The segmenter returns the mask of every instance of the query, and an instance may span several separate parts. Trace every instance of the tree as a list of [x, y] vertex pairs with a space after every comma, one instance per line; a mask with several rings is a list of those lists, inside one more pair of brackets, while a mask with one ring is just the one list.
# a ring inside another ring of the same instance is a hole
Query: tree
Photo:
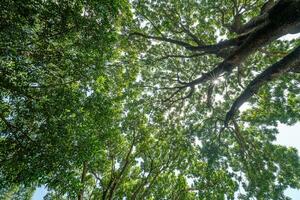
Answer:
[[[34, 187], [45, 184], [49, 191], [45, 199], [203, 199], [287, 199], [283, 192], [287, 187], [300, 188], [300, 168], [299, 157], [295, 149], [274, 144], [277, 122], [293, 124], [300, 120], [299, 79], [300, 53], [298, 40], [277, 40], [283, 35], [300, 32], [300, 2], [296, 0], [263, 1], [259, 0], [187, 1], [170, 0], [166, 1], [104, 1], [37, 1], [2, 1], [1, 20], [1, 80], [0, 125], [1, 129], [0, 166], [0, 196], [27, 198]], [[246, 111], [238, 111], [245, 102], [249, 102]]]
[[[113, 50], [112, 44], [122, 45], [117, 43], [117, 32], [126, 16], [131, 17], [126, 2], [122, 1], [64, 1], [1, 1], [1, 58], [0, 85], [1, 89], [0, 114], [0, 136], [1, 184], [14, 186], [19, 184], [29, 187], [39, 184], [47, 183], [52, 184], [57, 176], [66, 177], [73, 180], [67, 191], [73, 191], [78, 188], [80, 183], [73, 176], [72, 170], [76, 169], [84, 163], [88, 151], [91, 157], [99, 139], [95, 142], [95, 137], [101, 138], [103, 133], [110, 125], [111, 119], [118, 116], [118, 103], [122, 97], [121, 90], [127, 83], [122, 76], [126, 76], [130, 80], [123, 70], [117, 67], [111, 67], [109, 71], [103, 66], [110, 58], [117, 57], [119, 53]], [[93, 109], [95, 112], [87, 113]], [[118, 83], [121, 78], [123, 82]]]
[[[202, 158], [206, 158], [215, 170], [221, 168], [221, 162], [226, 166], [240, 166], [237, 168], [233, 167], [235, 172], [243, 172], [247, 180], [242, 181], [247, 194], [241, 198], [247, 199], [254, 197], [261, 199], [270, 199], [283, 198], [282, 193], [285, 184], [281, 183], [277, 184], [276, 170], [285, 168], [277, 155], [270, 152], [287, 153], [294, 158], [295, 178], [299, 172], [299, 160], [293, 150], [275, 146], [271, 143], [275, 138], [277, 122], [293, 124], [299, 121], [299, 40], [285, 41], [277, 39], [287, 34], [299, 32], [299, 1], [289, 1], [282, 0], [274, 2], [246, 1], [134, 1], [134, 8], [137, 18], [135, 27], [128, 34], [135, 44], [139, 44], [141, 59], [146, 68], [141, 71], [141, 85], [156, 96], [156, 104], [160, 110], [166, 111], [169, 117], [174, 117], [187, 128], [202, 142]], [[249, 100], [249, 108], [239, 116], [236, 114], [241, 106]], [[238, 145], [239, 152], [234, 152], [234, 142]], [[202, 198], [216, 198], [205, 194]], [[274, 167], [278, 165], [283, 167]]]
[[[223, 60], [215, 63], [208, 63], [214, 67], [203, 67], [204, 71], [200, 75], [196, 72], [187, 80], [181, 80], [179, 75], [181, 67], [176, 63], [178, 70], [175, 82], [169, 80], [169, 89], [175, 90], [167, 100], [172, 101], [183, 100], [190, 97], [194, 92], [196, 86], [205, 84], [208, 82], [217, 82], [219, 78], [225, 74], [229, 77], [236, 68], [245, 68], [248, 66], [241, 66], [251, 54], [256, 52], [273, 41], [289, 33], [300, 33], [299, 14], [298, 10], [300, 5], [298, 1], [268, 1], [261, 9], [260, 13], [243, 24], [241, 20], [245, 20], [255, 13], [250, 2], [245, 2], [229, 1], [227, 5], [223, 5], [225, 2], [196, 2], [185, 7], [178, 8], [179, 3], [171, 5], [171, 13], [165, 10], [166, 2], [158, 3], [143, 3], [139, 2], [142, 6], [139, 5], [143, 23], [147, 20], [150, 22], [145, 26], [146, 33], [138, 32], [134, 32], [129, 34], [145, 38], [175, 45], [182, 49], [176, 51], [185, 50], [184, 54], [190, 52], [196, 52], [191, 55], [166, 55], [158, 60], [163, 60], [171, 58], [183, 58], [190, 59], [202, 56], [214, 56]], [[285, 73], [297, 73], [299, 70], [299, 49], [296, 44], [292, 44], [296, 46], [294, 50], [280, 61], [271, 65], [262, 72], [244, 88], [242, 81], [241, 73], [247, 69], [238, 69], [237, 80], [243, 90], [242, 94], [233, 103], [225, 118], [225, 127], [239, 108], [239, 107], [258, 91], [263, 84]], [[159, 15], [155, 19], [159, 22], [154, 22], [143, 14], [143, 9], [149, 9], [151, 4], [155, 4], [155, 12], [160, 11], [165, 14], [162, 18], [158, 19]], [[203, 30], [202, 34], [209, 35], [210, 31], [214, 32], [219, 29], [220, 33], [213, 33], [212, 38], [203, 38], [198, 34], [201, 29]], [[203, 29], [203, 23], [199, 23], [196, 19], [201, 14], [206, 17], [203, 19], [207, 26], [207, 29]], [[220, 15], [211, 19], [209, 15], [212, 10]], [[228, 39], [219, 41], [215, 44], [208, 40], [217, 40], [223, 37]], [[176, 99], [179, 93], [184, 93], [188, 89], [188, 94]], [[229, 9], [233, 11], [225, 13], [225, 9]], [[159, 36], [149, 35], [156, 32]], [[231, 18], [233, 22], [225, 22]], [[199, 11], [195, 11], [197, 7], [200, 7]], [[162, 26], [166, 24], [170, 26]], [[193, 33], [197, 31], [197, 35]]]

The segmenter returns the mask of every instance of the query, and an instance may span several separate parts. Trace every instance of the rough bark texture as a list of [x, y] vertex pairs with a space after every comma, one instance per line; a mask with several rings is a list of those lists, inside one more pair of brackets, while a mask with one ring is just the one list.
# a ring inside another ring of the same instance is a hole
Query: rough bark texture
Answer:
[[244, 103], [256, 93], [258, 92], [262, 85], [280, 76], [285, 73], [290, 71], [291, 69], [295, 69], [300, 68], [300, 46], [295, 49], [295, 50], [278, 62], [269, 67], [264, 71], [260, 74], [253, 80], [250, 83], [245, 89], [239, 97], [235, 100], [226, 116], [225, 121], [225, 125], [227, 126], [229, 121], [232, 119], [235, 113], [243, 104]]
[[[177, 81], [177, 85], [172, 89], [176, 90], [164, 101], [174, 102], [178, 101], [177, 97], [180, 92], [189, 93], [178, 100], [183, 100], [190, 97], [194, 92], [195, 85], [205, 84], [218, 78], [225, 73], [229, 74], [237, 67], [241, 70], [242, 67], [246, 68], [247, 66], [240, 66], [245, 62], [248, 57], [262, 48], [281, 37], [287, 34], [300, 32], [300, 0], [280, 0], [276, 2], [272, 0], [268, 0], [261, 9], [261, 13], [244, 24], [241, 23], [241, 17], [238, 12], [235, 17], [235, 23], [228, 29], [238, 34], [235, 38], [223, 41], [216, 44], [204, 44], [201, 42], [196, 42], [198, 45], [193, 45], [186, 42], [164, 37], [151, 36], [141, 33], [134, 33], [132, 34], [149, 39], [161, 41], [180, 46], [190, 51], [195, 51], [199, 53], [188, 57], [196, 57], [211, 54], [223, 58], [223, 61], [210, 71], [202, 74], [197, 78], [189, 82], [185, 82]], [[274, 64], [275, 69], [274, 70], [273, 65], [251, 82], [251, 85], [246, 88], [243, 93], [232, 106], [226, 117], [226, 126], [232, 117], [234, 113], [242, 103], [252, 96], [255, 91], [258, 90], [261, 85], [270, 79], [270, 77], [276, 77], [282, 74], [288, 70], [295, 72], [299, 71], [298, 67], [288, 62], [292, 62], [292, 56], [296, 53], [293, 53], [282, 59], [279, 63]], [[194, 41], [201, 41], [201, 38], [197, 38], [194, 34], [190, 32], [189, 28], [185, 26], [184, 31], [193, 38]], [[181, 57], [185, 57], [183, 56], [166, 56], [162, 58]], [[279, 66], [284, 63], [289, 64], [286, 66]], [[275, 72], [277, 69], [283, 69], [279, 72]]]
[[227, 58], [215, 68], [211, 71], [202, 75], [201, 77], [193, 81], [188, 85], [195, 85], [200, 84], [213, 79], [214, 77], [219, 76], [223, 73], [226, 72], [230, 73], [233, 68], [241, 64], [250, 55], [255, 52], [260, 48], [275, 40], [284, 35], [288, 34], [292, 30], [293, 30], [300, 25], [300, 8], [299, 1], [296, 5], [294, 2], [289, 1], [283, 5], [279, 3], [274, 6], [270, 11], [270, 15], [265, 25], [261, 26], [255, 31], [249, 35], [239, 48], [238, 48]]

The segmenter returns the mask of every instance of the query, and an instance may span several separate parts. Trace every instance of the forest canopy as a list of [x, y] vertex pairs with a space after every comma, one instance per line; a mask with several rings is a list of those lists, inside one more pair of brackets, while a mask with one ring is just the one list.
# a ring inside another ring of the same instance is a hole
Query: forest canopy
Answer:
[[278, 124], [292, 125], [300, 121], [300, 39], [285, 39], [287, 35], [300, 33], [300, 0], [89, 0], [25, 0], [21, 1], [1, 0], [0, 14], [0, 199], [30, 199], [37, 187], [44, 186], [48, 189], [44, 199], [75, 199], [79, 200], [92, 199], [102, 200], [125, 199], [219, 200], [224, 199], [290, 199], [283, 193], [288, 188], [300, 189], [300, 161], [297, 149], [275, 144]]

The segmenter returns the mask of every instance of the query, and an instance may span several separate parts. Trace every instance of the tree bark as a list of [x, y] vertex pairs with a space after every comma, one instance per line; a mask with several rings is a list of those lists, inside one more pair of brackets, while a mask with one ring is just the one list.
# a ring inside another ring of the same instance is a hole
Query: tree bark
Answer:
[[249, 36], [240, 47], [236, 49], [233, 53], [215, 68], [209, 72], [204, 74], [200, 77], [190, 82], [187, 86], [194, 86], [212, 80], [225, 72], [231, 73], [232, 70], [246, 60], [251, 54], [255, 52], [260, 48], [266, 45], [282, 36], [287, 34], [295, 30], [295, 27], [300, 27], [300, 4], [299, 0], [295, 1], [299, 3], [295, 3], [294, 1], [282, 0], [283, 3], [278, 3], [270, 10], [268, 22], [267, 24], [261, 27], [249, 35]]
[[260, 89], [263, 84], [272, 80], [291, 70], [292, 69], [300, 68], [300, 46], [293, 51], [281, 60], [268, 68], [260, 74], [253, 80], [250, 83], [238, 98], [235, 100], [226, 116], [225, 121], [225, 126], [227, 126], [229, 122], [233, 117], [236, 111], [251, 97]]

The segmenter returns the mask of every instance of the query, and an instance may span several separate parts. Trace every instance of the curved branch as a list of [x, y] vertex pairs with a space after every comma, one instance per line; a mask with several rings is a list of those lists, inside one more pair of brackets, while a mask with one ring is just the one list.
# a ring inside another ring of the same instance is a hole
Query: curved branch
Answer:
[[238, 34], [243, 34], [248, 33], [252, 31], [268, 21], [269, 14], [268, 13], [272, 8], [275, 4], [274, 0], [269, 0], [261, 7], [261, 11], [259, 16], [254, 17], [246, 23], [244, 24], [242, 24], [241, 20], [241, 16], [242, 15], [238, 14], [234, 17], [234, 23], [229, 27], [230, 31], [234, 32]]
[[264, 83], [271, 81], [276, 78], [296, 67], [300, 68], [300, 46], [293, 51], [281, 60], [278, 62], [269, 67], [264, 71], [260, 74], [253, 80], [250, 83], [243, 92], [234, 102], [229, 111], [226, 115], [225, 120], [225, 126], [227, 126], [229, 122], [233, 117], [236, 111], [251, 97], [261, 88]]
[[[270, 11], [270, 17], [268, 24], [261, 27], [249, 35], [242, 45], [238, 48], [227, 58], [215, 68], [209, 72], [205, 73], [200, 77], [190, 82], [188, 85], [191, 86], [204, 83], [213, 79], [217, 77], [226, 72], [229, 73], [237, 66], [244, 62], [251, 54], [266, 45], [284, 35], [288, 34], [291, 30], [295, 30], [295, 27], [300, 27], [300, 5], [294, 4], [294, 2], [290, 3], [288, 1], [287, 5], [276, 4]], [[282, 8], [283, 14], [277, 12], [277, 15], [275, 16], [276, 11], [280, 10]], [[283, 19], [279, 22], [277, 22], [279, 18]]]

